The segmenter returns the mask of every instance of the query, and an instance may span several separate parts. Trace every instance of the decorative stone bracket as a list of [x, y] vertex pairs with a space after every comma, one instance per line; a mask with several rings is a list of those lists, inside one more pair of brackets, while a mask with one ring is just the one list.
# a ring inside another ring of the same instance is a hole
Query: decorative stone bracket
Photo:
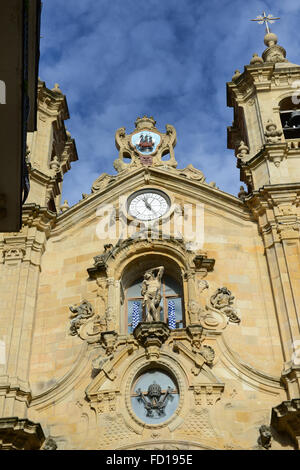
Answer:
[[34, 423], [26, 419], [19, 419], [15, 417], [10, 417], [8, 418], [0, 418], [0, 450], [40, 450], [45, 438], [41, 425], [38, 423]]
[[97, 414], [107, 413], [111, 413], [116, 411], [116, 398], [118, 391], [112, 391], [106, 390], [108, 391], [102, 391], [99, 393], [95, 395], [91, 395], [89, 398], [91, 402], [91, 404], [90, 402], [91, 408], [95, 410]]
[[194, 366], [191, 371], [196, 377], [200, 372], [204, 364], [211, 366], [215, 357], [215, 353], [212, 347], [206, 345], [200, 346], [198, 350], [194, 347], [192, 351], [180, 341], [174, 341], [173, 346], [173, 350], [176, 352], [181, 352], [187, 356], [191, 360], [194, 362]]
[[289, 401], [284, 401], [276, 407], [272, 408], [271, 425], [274, 429], [280, 433], [282, 432], [287, 433], [295, 444], [296, 445], [296, 449], [300, 449], [300, 398], [296, 398]]
[[162, 322], [154, 322], [148, 323], [142, 322], [134, 329], [133, 334], [138, 343], [144, 347], [146, 351], [146, 355], [147, 359], [153, 360], [157, 360], [159, 358], [162, 345], [168, 338], [171, 332], [170, 328], [166, 324]]

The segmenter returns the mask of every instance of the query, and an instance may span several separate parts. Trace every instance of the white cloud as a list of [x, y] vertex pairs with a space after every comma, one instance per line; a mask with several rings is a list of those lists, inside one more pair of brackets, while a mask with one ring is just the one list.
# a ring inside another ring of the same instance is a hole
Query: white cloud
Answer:
[[190, 163], [204, 171], [208, 181], [214, 180], [220, 188], [236, 195], [240, 187], [239, 172], [233, 152], [226, 149], [227, 142], [226, 131], [232, 120], [232, 109], [226, 108], [226, 81], [230, 81], [235, 69], [243, 70], [243, 66], [249, 62], [254, 52], [261, 54], [265, 47], [263, 43], [264, 27], [250, 21], [263, 11], [271, 12], [275, 16], [280, 16], [281, 20], [272, 25], [279, 38], [279, 43], [287, 49], [287, 56], [294, 63], [300, 62], [298, 54], [300, 38], [293, 32], [298, 30], [299, 10], [296, 0], [287, 1], [283, 4], [278, 0], [271, 2], [256, 0], [247, 3], [234, 0], [227, 2], [216, 0], [187, 0], [183, 1], [165, 0], [119, 0], [109, 1], [75, 0], [63, 2], [56, 0], [43, 0], [40, 76], [51, 89], [56, 81], [67, 96], [71, 119], [66, 124], [76, 141], [80, 161], [73, 164], [64, 184], [64, 197], [72, 204], [80, 200], [82, 192], [88, 192], [94, 179], [102, 172], [114, 173], [113, 162], [117, 155], [114, 143], [114, 135], [117, 128], [124, 126], [131, 132], [137, 116], [147, 114], [156, 117], [158, 127], [163, 130], [166, 123], [174, 125], [178, 135], [176, 157], [181, 168]]

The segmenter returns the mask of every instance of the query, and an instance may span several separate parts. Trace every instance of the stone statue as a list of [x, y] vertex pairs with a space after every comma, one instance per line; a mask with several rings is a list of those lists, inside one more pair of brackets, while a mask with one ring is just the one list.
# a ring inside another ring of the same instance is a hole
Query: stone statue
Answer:
[[266, 449], [270, 449], [271, 447], [272, 434], [271, 431], [270, 427], [265, 425], [262, 425], [259, 429], [260, 436], [258, 440], [258, 441], [261, 447], [263, 447]]
[[43, 448], [43, 450], [49, 451], [50, 450], [57, 450], [57, 445], [55, 441], [50, 437], [48, 437], [45, 442]]
[[241, 321], [232, 305], [233, 304], [234, 296], [232, 296], [231, 291], [226, 288], [227, 287], [217, 288], [217, 290], [212, 297], [211, 295], [210, 301], [211, 305], [216, 309], [222, 312], [228, 317], [230, 322], [238, 323]]
[[160, 315], [161, 307], [159, 306], [161, 299], [161, 281], [164, 271], [164, 266], [153, 268], [147, 271], [144, 276], [141, 293], [143, 297], [143, 308], [146, 315], [145, 322], [153, 322], [160, 321]]
[[78, 330], [83, 323], [94, 315], [93, 307], [92, 306], [88, 301], [84, 300], [83, 300], [80, 305], [77, 305], [69, 307], [69, 308], [72, 313], [70, 316], [71, 321], [70, 328], [70, 334], [73, 336], [77, 334]]

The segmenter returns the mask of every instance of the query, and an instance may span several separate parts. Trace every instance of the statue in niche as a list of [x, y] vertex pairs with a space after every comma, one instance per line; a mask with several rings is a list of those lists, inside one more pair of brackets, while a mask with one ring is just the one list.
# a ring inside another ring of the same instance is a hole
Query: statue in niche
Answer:
[[160, 266], [149, 270], [144, 274], [144, 279], [142, 285], [141, 295], [143, 296], [143, 308], [146, 315], [145, 322], [155, 322], [160, 321], [160, 313], [161, 309], [160, 305], [161, 297], [161, 282], [164, 271], [164, 267]]

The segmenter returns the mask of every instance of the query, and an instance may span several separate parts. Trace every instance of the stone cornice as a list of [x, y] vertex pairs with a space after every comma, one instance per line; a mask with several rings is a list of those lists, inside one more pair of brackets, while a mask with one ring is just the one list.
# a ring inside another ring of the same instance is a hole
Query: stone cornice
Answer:
[[71, 167], [71, 162], [74, 162], [78, 160], [78, 156], [77, 151], [75, 140], [70, 137], [69, 137], [65, 144], [64, 150], [61, 157], [61, 171], [62, 171], [64, 175]]
[[[22, 262], [28, 262], [36, 266], [40, 266], [41, 257], [45, 250], [46, 242], [55, 223], [57, 215], [45, 208], [41, 208], [35, 204], [28, 204], [23, 206], [23, 213], [22, 228], [20, 232], [4, 234], [1, 235], [0, 240], [0, 263], [4, 263], [12, 265]], [[42, 237], [40, 236], [41, 232], [44, 233]]]
[[[276, 64], [270, 63], [265, 63], [257, 65], [245, 65], [244, 72], [232, 81], [227, 83], [227, 107], [234, 107], [234, 97], [237, 103], [242, 103], [247, 101], [247, 100], [254, 91], [264, 91], [268, 90], [273, 86], [285, 88], [290, 88], [290, 82], [300, 77], [300, 67], [294, 64], [287, 63], [276, 68]], [[280, 81], [279, 78], [284, 76], [289, 79]]]
[[42, 207], [36, 204], [32, 203], [33, 204], [25, 204], [23, 207], [23, 225], [27, 225], [29, 227], [35, 227], [49, 235], [51, 229], [54, 225], [57, 218], [57, 214], [51, 211], [45, 207]]
[[53, 173], [48, 175], [44, 173], [36, 168], [34, 168], [30, 167], [29, 173], [30, 175], [30, 179], [34, 180], [48, 187], [50, 187], [54, 197], [60, 194], [59, 182], [63, 181], [62, 180], [61, 172], [57, 172], [54, 177]]
[[45, 82], [39, 81], [38, 86], [38, 110], [43, 113], [51, 117], [55, 118], [59, 115], [61, 119], [65, 120], [70, 118], [69, 113], [67, 102], [64, 94], [49, 89], [45, 86]]

